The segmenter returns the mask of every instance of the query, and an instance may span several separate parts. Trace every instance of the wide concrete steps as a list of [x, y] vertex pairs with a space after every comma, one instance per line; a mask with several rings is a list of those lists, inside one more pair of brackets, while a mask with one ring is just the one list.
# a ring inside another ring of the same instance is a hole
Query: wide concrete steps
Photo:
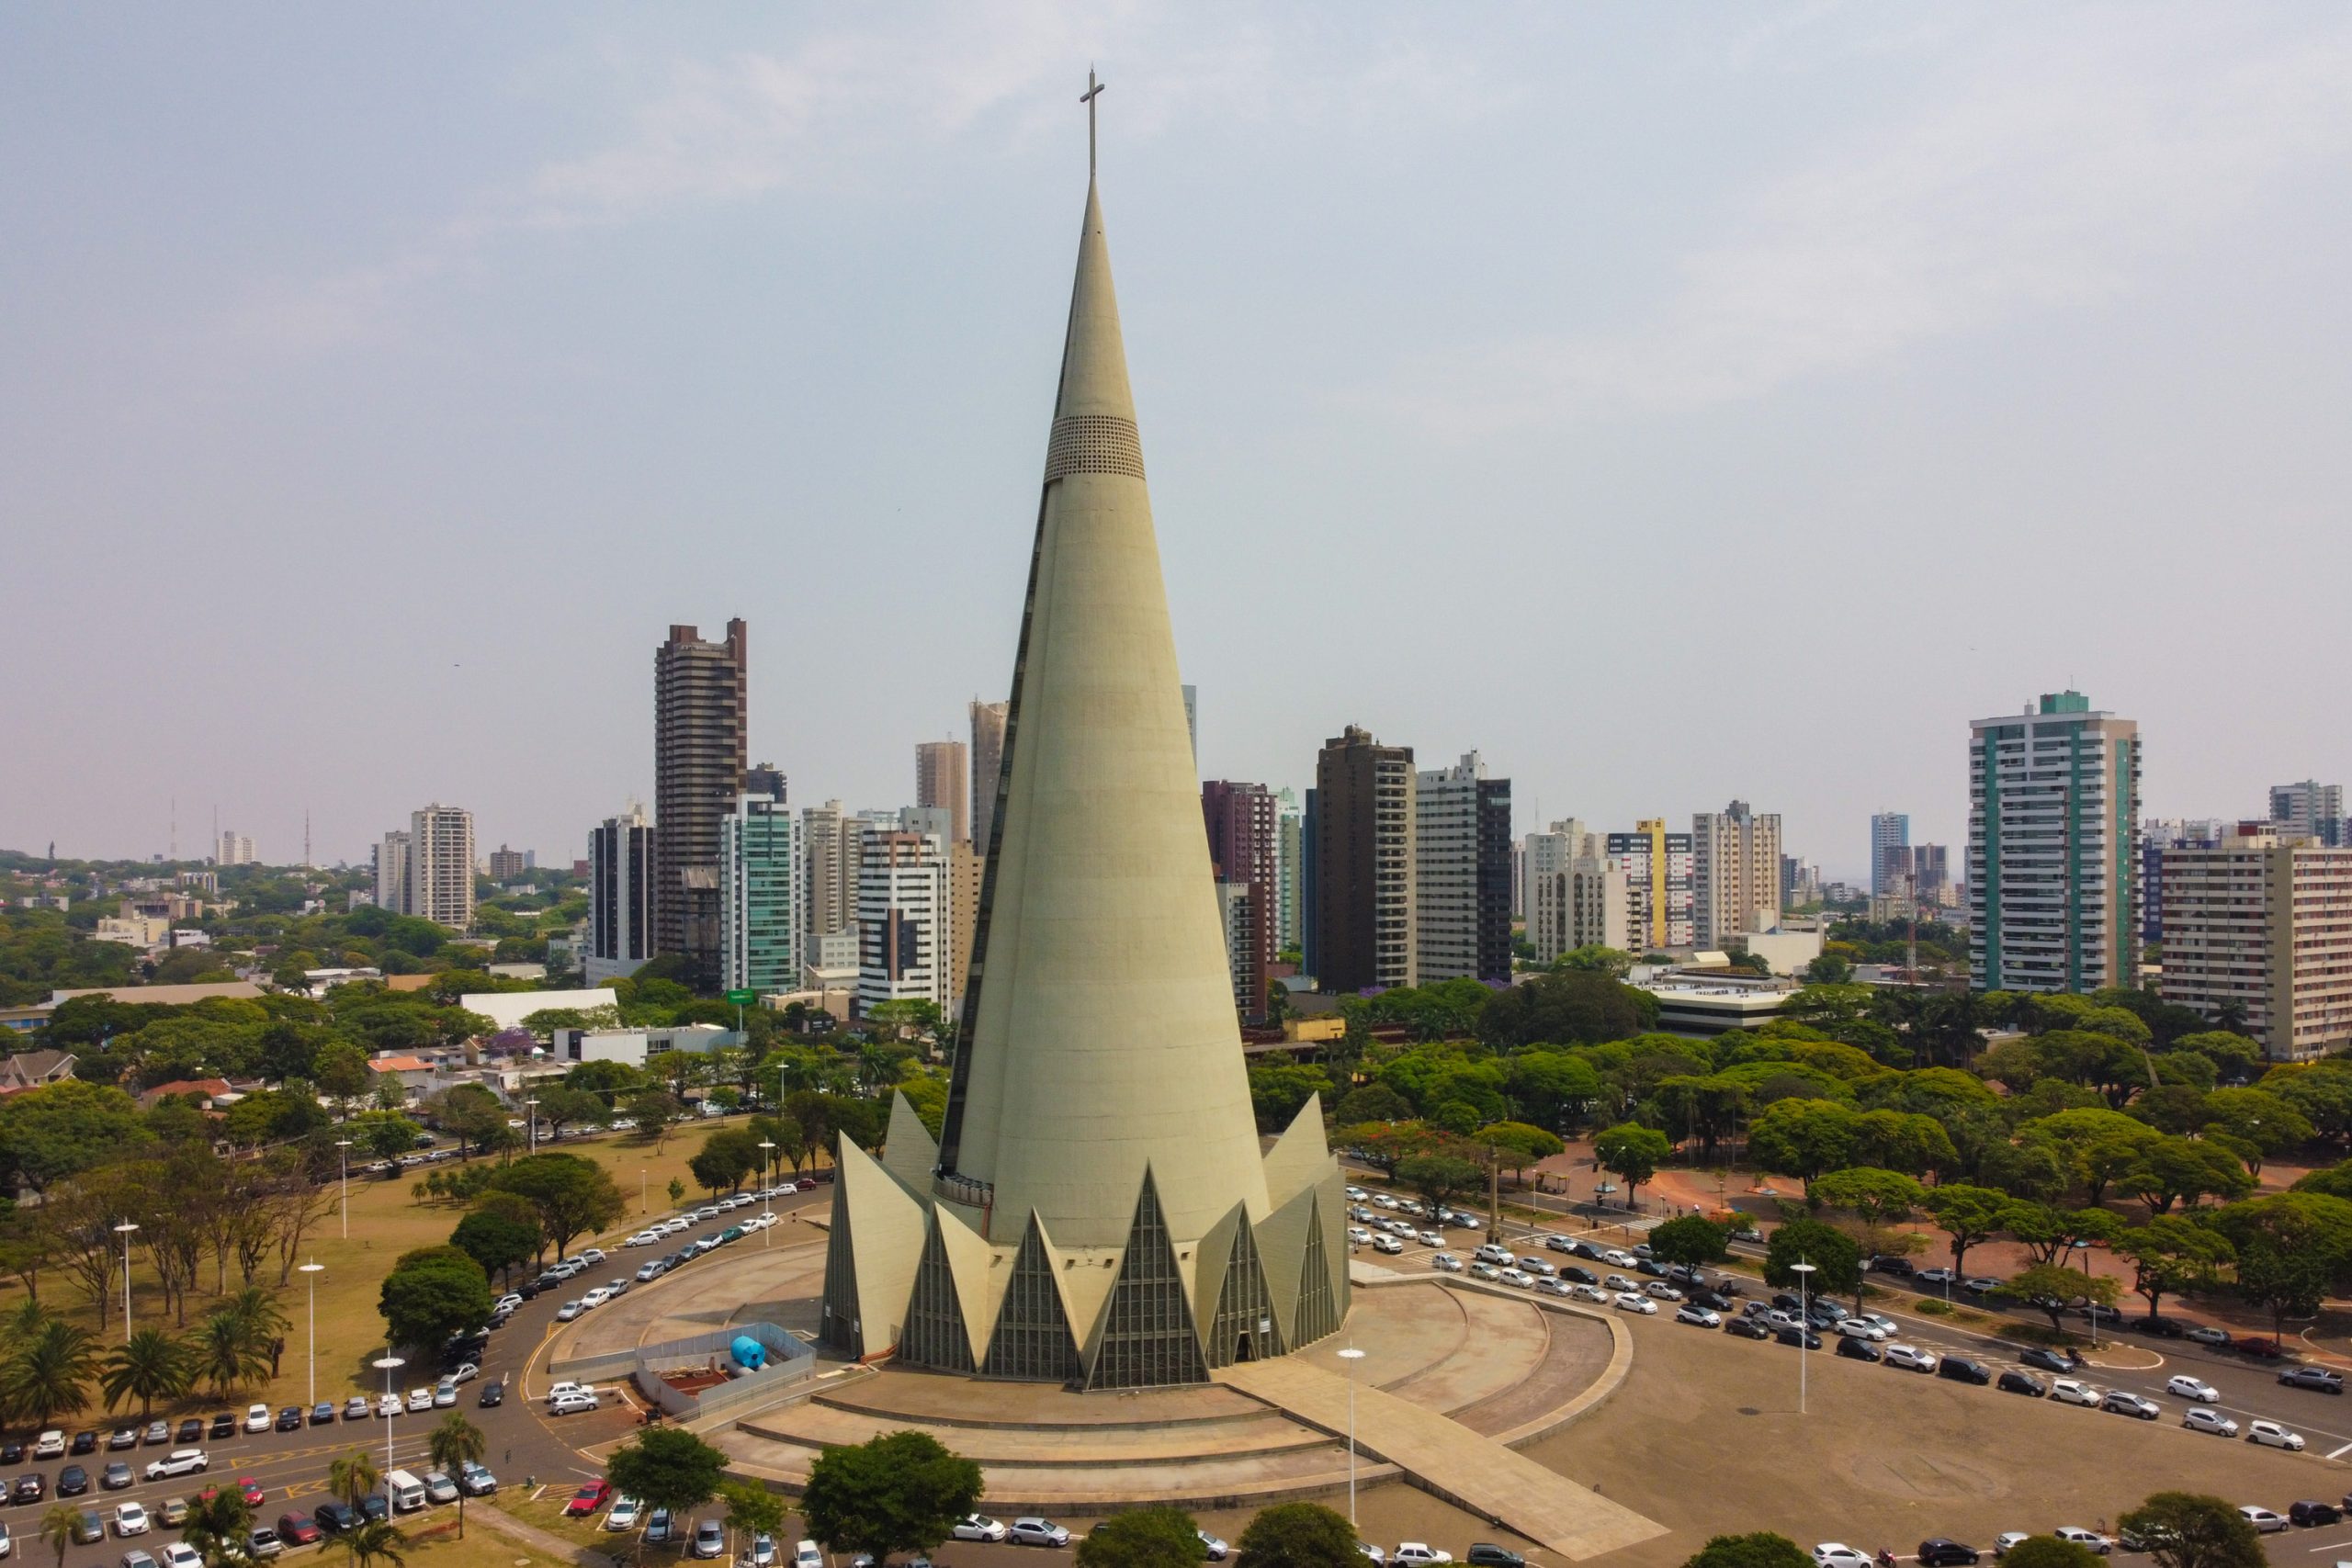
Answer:
[[1259, 1405], [1250, 1414], [1153, 1426], [1104, 1424], [986, 1427], [909, 1418], [896, 1412], [840, 1407], [827, 1395], [817, 1400], [746, 1417], [740, 1428], [751, 1436], [813, 1450], [828, 1446], [857, 1444], [897, 1430], [921, 1430], [985, 1466], [1076, 1469], [1170, 1464], [1273, 1455], [1330, 1447], [1330, 1438]]

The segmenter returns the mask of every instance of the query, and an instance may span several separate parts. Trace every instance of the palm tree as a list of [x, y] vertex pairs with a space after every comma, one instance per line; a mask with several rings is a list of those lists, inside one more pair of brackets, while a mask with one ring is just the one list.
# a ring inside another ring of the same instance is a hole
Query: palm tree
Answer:
[[82, 1510], [74, 1505], [59, 1501], [43, 1513], [40, 1529], [40, 1538], [53, 1548], [57, 1555], [59, 1568], [62, 1568], [64, 1557], [74, 1542], [73, 1539]]
[[353, 1568], [370, 1568], [374, 1564], [386, 1564], [390, 1568], [405, 1568], [405, 1535], [388, 1521], [368, 1520], [335, 1538], [337, 1542], [350, 1556]]
[[197, 1376], [209, 1383], [220, 1396], [227, 1398], [241, 1387], [256, 1381], [266, 1371], [268, 1359], [265, 1347], [255, 1339], [248, 1325], [232, 1308], [224, 1308], [209, 1314], [193, 1339]]
[[360, 1507], [364, 1499], [377, 1490], [381, 1482], [381, 1472], [368, 1451], [362, 1450], [354, 1451], [331, 1462], [329, 1472], [329, 1491], [356, 1510]]
[[0, 1408], [35, 1427], [46, 1427], [56, 1415], [83, 1408], [88, 1403], [89, 1384], [98, 1370], [98, 1355], [90, 1333], [61, 1321], [48, 1318], [0, 1369]]
[[253, 1527], [252, 1510], [238, 1489], [230, 1485], [190, 1500], [190, 1512], [182, 1532], [184, 1541], [200, 1554], [207, 1568], [249, 1568], [250, 1533]]
[[12, 1342], [21, 1342], [30, 1338], [50, 1320], [51, 1314], [37, 1300], [28, 1298], [8, 1314], [6, 1320], [6, 1337]]
[[222, 1309], [234, 1316], [247, 1328], [255, 1343], [266, 1343], [274, 1337], [284, 1334], [290, 1326], [290, 1321], [272, 1294], [262, 1287], [248, 1284], [225, 1300]]
[[127, 1343], [110, 1352], [99, 1385], [110, 1411], [130, 1396], [140, 1399], [141, 1420], [148, 1418], [153, 1399], [175, 1399], [188, 1392], [195, 1381], [193, 1359], [187, 1346], [175, 1337], [157, 1328], [136, 1329]]
[[[456, 1479], [465, 1464], [481, 1461], [487, 1449], [485, 1435], [458, 1411], [451, 1410], [429, 1434], [428, 1453], [435, 1467]], [[458, 1539], [463, 1540], [465, 1491], [461, 1484], [458, 1490]]]

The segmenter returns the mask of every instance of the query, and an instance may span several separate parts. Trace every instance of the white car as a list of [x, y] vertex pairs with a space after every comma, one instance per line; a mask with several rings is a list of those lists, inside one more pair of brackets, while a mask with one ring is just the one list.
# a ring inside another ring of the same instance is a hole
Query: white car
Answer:
[[1797, 1314], [1780, 1309], [1770, 1309], [1763, 1314], [1767, 1325], [1776, 1331], [1793, 1330], [1807, 1327]]
[[243, 1429], [247, 1434], [263, 1433], [270, 1431], [274, 1423], [274, 1412], [268, 1404], [250, 1404], [243, 1424]]
[[1343, 1194], [1350, 1201], [1359, 1202], [1365, 1201], [1368, 1195], [1365, 1190], [1354, 1185], [1351, 1185], [1343, 1187]]
[[633, 1234], [628, 1237], [624, 1245], [631, 1247], [653, 1245], [660, 1239], [658, 1235], [653, 1230], [647, 1230]]
[[1440, 1252], [1433, 1255], [1430, 1259], [1430, 1266], [1435, 1269], [1451, 1272], [1462, 1272], [1464, 1268], [1464, 1261], [1458, 1257], [1449, 1252]]
[[1007, 1540], [1019, 1544], [1060, 1548], [1069, 1546], [1071, 1535], [1067, 1529], [1048, 1519], [1037, 1517], [1020, 1517], [1013, 1521], [1008, 1531]]
[[1600, 1287], [1577, 1281], [1569, 1287], [1569, 1294], [1572, 1299], [1605, 1305], [1611, 1299], [1610, 1293]]
[[1711, 1329], [1720, 1327], [1722, 1320], [1720, 1315], [1716, 1311], [1693, 1304], [1685, 1304], [1679, 1309], [1675, 1315], [1676, 1321], [1693, 1325]]
[[794, 1568], [823, 1568], [821, 1552], [813, 1540], [804, 1539], [796, 1545], [794, 1558]]
[[1938, 1358], [1932, 1353], [1908, 1345], [1894, 1344], [1887, 1347], [1884, 1353], [1884, 1362], [1890, 1367], [1903, 1368], [1922, 1372], [1933, 1372], [1938, 1365]]
[[568, 1322], [577, 1319], [587, 1308], [582, 1301], [575, 1299], [563, 1303], [555, 1314], [558, 1322]]
[[1385, 1255], [1400, 1255], [1404, 1249], [1403, 1243], [1394, 1235], [1384, 1234], [1374, 1237], [1372, 1244], [1376, 1252]]
[[558, 1396], [549, 1401], [549, 1413], [555, 1416], [594, 1411], [599, 1408], [599, 1401], [594, 1393], [571, 1393]]
[[988, 1517], [974, 1514], [966, 1516], [954, 1526], [951, 1531], [951, 1538], [961, 1540], [992, 1542], [1004, 1541], [1008, 1529], [1002, 1522]]
[[1420, 1542], [1406, 1541], [1400, 1543], [1389, 1559], [1390, 1564], [1402, 1565], [1442, 1564], [1452, 1562], [1453, 1559], [1450, 1553]]
[[1442, 1247], [1445, 1244], [1445, 1238], [1441, 1232], [1432, 1230], [1419, 1232], [1417, 1238], [1420, 1244], [1433, 1247]]
[[586, 1310], [593, 1310], [605, 1304], [613, 1298], [609, 1288], [598, 1287], [586, 1292], [581, 1299], [582, 1307]]
[[1500, 1281], [1516, 1288], [1526, 1289], [1533, 1286], [1534, 1277], [1516, 1268], [1503, 1268], [1499, 1272]]
[[673, 1217], [665, 1221], [658, 1228], [663, 1235], [673, 1235], [691, 1228], [691, 1222], [684, 1217]]
[[2187, 1331], [2186, 1337], [2188, 1341], [2212, 1346], [2228, 1345], [2233, 1337], [2227, 1330], [2209, 1325], [2201, 1325]]
[[1573, 1283], [1555, 1277], [1536, 1279], [1534, 1288], [1537, 1292], [1567, 1299], [1573, 1295]]
[[2115, 1542], [2110, 1539], [2092, 1530], [2079, 1527], [2059, 1527], [2052, 1532], [2055, 1538], [2079, 1545], [2098, 1555], [2108, 1555], [2112, 1551]]
[[47, 1429], [39, 1434], [33, 1449], [33, 1456], [37, 1461], [63, 1457], [68, 1442], [65, 1435], [61, 1429]]
[[2148, 1420], [2159, 1418], [2163, 1408], [2155, 1402], [2130, 1391], [2117, 1390], [2108, 1392], [2099, 1407], [2106, 1411]]
[[199, 1449], [176, 1450], [165, 1458], [149, 1463], [145, 1468], [145, 1476], [150, 1482], [201, 1472], [209, 1468], [209, 1456], [205, 1450]]
[[1361, 1246], [1369, 1244], [1374, 1240], [1373, 1233], [1368, 1229], [1362, 1226], [1351, 1226], [1348, 1232], [1348, 1238], [1351, 1244]]
[[196, 1550], [182, 1541], [168, 1542], [164, 1548], [162, 1559], [163, 1568], [202, 1568], [203, 1559]]
[[377, 1398], [376, 1412], [379, 1417], [388, 1419], [401, 1414], [404, 1408], [401, 1396], [395, 1393], [387, 1393]]
[[493, 1313], [510, 1313], [518, 1309], [524, 1304], [524, 1298], [518, 1293], [510, 1292], [500, 1297], [493, 1306]]
[[607, 1260], [607, 1255], [601, 1248], [591, 1247], [575, 1256], [585, 1265], [600, 1264]]
[[1602, 1252], [1600, 1260], [1612, 1266], [1623, 1269], [1631, 1269], [1636, 1266], [1637, 1258], [1633, 1255], [1622, 1250], [1609, 1249]]
[[2009, 1551], [2030, 1538], [2029, 1532], [2008, 1531], [1997, 1535], [1994, 1540], [1992, 1549], [1996, 1559], [2007, 1555]]
[[2052, 1380], [2048, 1396], [2052, 1402], [2092, 1407], [2098, 1406], [2104, 1396], [2098, 1389], [2076, 1380], [2061, 1378]]
[[1656, 1300], [1670, 1303], [1679, 1303], [1684, 1300], [1683, 1292], [1660, 1280], [1652, 1280], [1643, 1286], [1643, 1293]]
[[1885, 1341], [1890, 1336], [1888, 1330], [1878, 1324], [1859, 1316], [1850, 1315], [1838, 1322], [1835, 1332], [1845, 1337], [1869, 1340], [1874, 1343]]
[[2292, 1451], [2302, 1451], [2306, 1440], [2299, 1434], [2273, 1421], [2256, 1418], [2246, 1428], [2246, 1440], [2258, 1445], [2275, 1447]]
[[117, 1506], [114, 1513], [113, 1527], [118, 1537], [126, 1537], [146, 1533], [151, 1529], [151, 1522], [145, 1508], [138, 1502], [126, 1502]]
[[1399, 1201], [1392, 1195], [1386, 1193], [1375, 1194], [1372, 1201], [1380, 1208], [1394, 1211], [1400, 1208]]
[[603, 1529], [608, 1531], [625, 1531], [637, 1528], [640, 1521], [643, 1511], [641, 1504], [635, 1498], [624, 1495], [616, 1499], [604, 1522]]
[[2288, 1522], [2284, 1517], [2267, 1508], [2254, 1506], [2241, 1506], [2237, 1511], [2257, 1533], [2273, 1533], [2286, 1530]]
[[1613, 1303], [1617, 1310], [1648, 1315], [1655, 1315], [1657, 1310], [1657, 1303], [1645, 1296], [1633, 1292], [1620, 1292], [1613, 1298]]
[[1873, 1559], [1870, 1554], [1840, 1542], [1826, 1542], [1817, 1544], [1811, 1554], [1817, 1568], [1871, 1568]]
[[1840, 1320], [1841, 1323], [1858, 1321], [1872, 1325], [1883, 1331], [1880, 1338], [1892, 1338], [1899, 1330], [1899, 1326], [1894, 1320], [1882, 1314], [1858, 1314]]
[[1497, 1244], [1482, 1244], [1476, 1250], [1475, 1256], [1478, 1260], [1504, 1266], [1516, 1266], [1516, 1257], [1509, 1248]]
[[1612, 1291], [1635, 1292], [1641, 1288], [1639, 1282], [1621, 1273], [1611, 1273], [1605, 1275], [1601, 1282], [1604, 1287]]
[[2182, 1374], [2170, 1377], [2165, 1386], [2170, 1393], [2187, 1399], [2209, 1404], [2218, 1402], [2220, 1394], [2215, 1387], [2191, 1375]]
[[2202, 1405], [2193, 1405], [2186, 1412], [2182, 1425], [2188, 1429], [2235, 1438], [2239, 1430], [2238, 1423], [2216, 1411]]
[[406, 1408], [411, 1413], [428, 1412], [434, 1407], [435, 1391], [431, 1388], [415, 1388], [408, 1393]]

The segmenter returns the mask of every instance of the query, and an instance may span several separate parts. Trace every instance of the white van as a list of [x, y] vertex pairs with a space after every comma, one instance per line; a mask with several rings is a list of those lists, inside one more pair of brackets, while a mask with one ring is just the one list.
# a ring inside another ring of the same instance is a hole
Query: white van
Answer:
[[394, 1512], [404, 1513], [421, 1510], [426, 1506], [427, 1497], [425, 1486], [416, 1476], [405, 1471], [394, 1470], [385, 1477]]

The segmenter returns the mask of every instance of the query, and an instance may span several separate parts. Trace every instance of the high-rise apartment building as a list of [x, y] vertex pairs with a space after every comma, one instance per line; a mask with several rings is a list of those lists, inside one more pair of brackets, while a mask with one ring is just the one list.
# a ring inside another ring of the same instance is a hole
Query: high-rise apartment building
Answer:
[[254, 840], [250, 836], [229, 830], [222, 830], [218, 837], [216, 864], [223, 867], [254, 863], [256, 859]]
[[855, 920], [855, 886], [857, 857], [854, 831], [843, 832], [848, 815], [842, 802], [837, 799], [801, 809], [806, 874], [803, 911], [805, 923], [804, 948], [814, 954], [817, 939], [852, 929]]
[[1912, 867], [1909, 857], [1909, 817], [1905, 813], [1882, 812], [1871, 815], [1870, 842], [1871, 887], [1873, 897], [1903, 895]]
[[1279, 879], [1276, 798], [1262, 784], [1205, 781], [1201, 787], [1201, 801], [1211, 861], [1227, 911], [1227, 928], [1229, 938], [1237, 927], [1230, 898], [1221, 890], [1228, 886], [1241, 890], [1247, 900], [1239, 928], [1246, 932], [1247, 945], [1229, 955], [1237, 981], [1237, 1002], [1242, 1020], [1254, 1022], [1266, 1016], [1268, 972], [1274, 960], [1276, 933], [1271, 916], [1275, 905]]
[[968, 773], [968, 750], [964, 742], [949, 739], [918, 743], [916, 750], [916, 800], [919, 807], [943, 808], [950, 813], [949, 841], [971, 842], [970, 783]]
[[2334, 847], [2346, 843], [2343, 786], [2306, 781], [2270, 787], [2268, 818], [2281, 835], [2305, 837], [2319, 844]]
[[1259, 897], [1265, 885], [1219, 880], [1216, 884], [1220, 920], [1225, 938], [1237, 1015], [1247, 1022], [1263, 1020], [1267, 981], [1260, 956], [1271, 939], [1264, 921], [1265, 908]]
[[1304, 817], [1296, 793], [1287, 786], [1276, 791], [1276, 951], [1296, 951], [1302, 944], [1301, 905], [1303, 892]]
[[741, 619], [730, 619], [724, 641], [705, 642], [692, 625], [673, 625], [655, 655], [656, 952], [682, 956], [685, 982], [701, 992], [717, 988], [720, 975], [719, 827], [743, 788], [747, 756], [748, 627]]
[[1641, 950], [1688, 949], [1695, 944], [1692, 835], [1668, 832], [1663, 818], [1640, 819], [1632, 832], [1610, 832], [1604, 841], [1606, 857], [1626, 874], [1634, 917], [1634, 942]]
[[1565, 879], [1578, 858], [1603, 859], [1600, 840], [1581, 819], [1570, 818], [1553, 822], [1546, 830], [1529, 833], [1524, 840], [1526, 934], [1539, 964], [1547, 966], [1577, 944], [1568, 941], [1567, 890]]
[[2084, 992], [2132, 983], [2139, 910], [2136, 831], [2142, 751], [2135, 722], [2092, 709], [2082, 694], [2046, 694], [2021, 714], [1973, 721], [1969, 752], [1971, 807], [1967, 865], [1973, 986], [1984, 990]]
[[526, 854], [503, 844], [498, 849], [492, 851], [487, 858], [487, 873], [493, 882], [503, 882], [521, 878], [528, 869]]
[[969, 704], [971, 800], [969, 818], [973, 845], [984, 863], [992, 834], [997, 796], [1003, 756], [1009, 704], [1004, 702], [984, 703], [975, 699]]
[[2211, 847], [2241, 826], [2214, 819], [2172, 819], [2144, 818], [2140, 829], [2140, 935], [2143, 944], [2161, 943], [2164, 935], [2163, 856], [2165, 850], [2175, 847]]
[[1733, 800], [1723, 812], [1694, 814], [1692, 829], [1694, 940], [1701, 948], [1721, 950], [1752, 931], [1769, 931], [1778, 923], [1781, 911], [1780, 864], [1781, 846], [1781, 819], [1778, 814], [1754, 814], [1744, 801]]
[[435, 803], [413, 813], [408, 837], [409, 866], [406, 894], [409, 913], [461, 932], [470, 927], [475, 907], [474, 879], [476, 861], [471, 813]]
[[800, 825], [777, 793], [745, 792], [720, 823], [720, 987], [772, 993], [799, 989], [803, 963], [805, 864]]
[[857, 919], [859, 941], [858, 1008], [862, 1016], [886, 1001], [913, 999], [933, 1002], [944, 1013], [952, 1002], [954, 964], [948, 861], [945, 842], [935, 834], [900, 831], [894, 827], [870, 825], [860, 834]]
[[1298, 934], [1302, 977], [1312, 979], [1319, 975], [1318, 901], [1319, 894], [1319, 791], [1311, 787], [1305, 792], [1300, 825]]
[[585, 983], [593, 987], [608, 978], [630, 976], [653, 955], [654, 833], [640, 805], [631, 800], [623, 812], [592, 829], [589, 839], [588, 873], [588, 943], [582, 961]]
[[1416, 985], [1419, 972], [1415, 938], [1417, 868], [1415, 780], [1412, 748], [1380, 745], [1367, 730], [1349, 725], [1341, 736], [1327, 740], [1318, 756], [1317, 789], [1314, 793], [1316, 977], [1321, 991], [1336, 993]]
[[410, 914], [409, 892], [410, 835], [406, 830], [390, 830], [375, 848], [375, 903], [378, 908], [393, 914]]
[[1415, 939], [1419, 983], [1455, 978], [1508, 979], [1511, 972], [1510, 910], [1511, 889], [1510, 782], [1488, 778], [1481, 757], [1474, 750], [1449, 767], [1419, 772], [1415, 783], [1416, 900]]
[[[952, 966], [950, 993], [956, 1009], [968, 986], [985, 866], [981, 852], [970, 842], [956, 840], [948, 845], [948, 877]], [[953, 1009], [948, 1022], [957, 1021]]]
[[1912, 847], [1910, 853], [1911, 874], [1917, 900], [1924, 910], [1949, 906], [1953, 889], [1950, 875], [1948, 848], [1939, 844], [1921, 844]]
[[2194, 1009], [2217, 1023], [2226, 1022], [2259, 1041], [2273, 1060], [2301, 1060], [2337, 1052], [2352, 1044], [2352, 849], [2325, 846], [2307, 836], [2233, 833], [2209, 846], [2180, 845], [2163, 849], [2163, 962], [2159, 989], [2164, 1000]]

